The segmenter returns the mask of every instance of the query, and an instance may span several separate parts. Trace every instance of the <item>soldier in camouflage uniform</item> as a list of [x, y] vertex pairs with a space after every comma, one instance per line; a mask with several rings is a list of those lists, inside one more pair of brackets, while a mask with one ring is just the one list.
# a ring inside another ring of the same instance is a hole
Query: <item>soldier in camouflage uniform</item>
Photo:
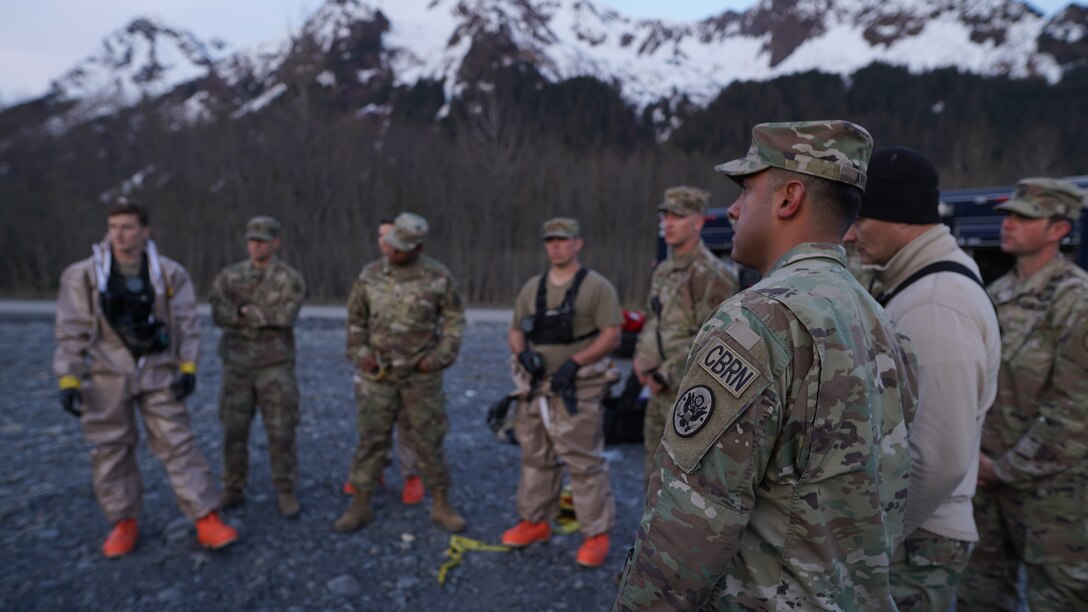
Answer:
[[1063, 258], [1058, 247], [1081, 212], [1085, 195], [1074, 185], [1062, 180], [1034, 178], [1021, 180], [1013, 197], [997, 207], [1009, 212], [1002, 226], [1002, 250], [1017, 257], [1016, 267], [987, 289], [996, 303], [1002, 330], [1002, 357], [997, 398], [984, 424], [979, 467], [979, 489], [973, 501], [980, 539], [958, 592], [958, 610], [1012, 610], [1018, 607], [1017, 585], [1020, 567], [1026, 568], [1028, 602], [1032, 610], [1088, 610], [1088, 457], [1088, 274]]
[[298, 516], [300, 505], [295, 493], [297, 477], [297, 458], [295, 431], [299, 418], [299, 395], [295, 372], [295, 348], [293, 328], [306, 292], [306, 285], [300, 273], [276, 257], [281, 241], [281, 224], [272, 217], [258, 216], [248, 222], [246, 236], [249, 259], [227, 267], [215, 277], [209, 299], [214, 324], [223, 329], [219, 350], [224, 365], [219, 402], [219, 415], [224, 428], [224, 485], [221, 506], [226, 508], [243, 502], [248, 460], [248, 437], [256, 406], [260, 409], [268, 441], [273, 484], [277, 491], [278, 509], [284, 517]]
[[615, 609], [894, 609], [888, 578], [889, 557], [901, 538], [910, 461], [907, 432], [916, 404], [915, 364], [908, 341], [846, 270], [841, 238], [858, 210], [872, 140], [862, 127], [841, 121], [760, 124], [753, 129], [753, 144], [746, 157], [716, 167], [742, 185], [742, 193], [728, 212], [736, 230], [733, 259], [762, 273], [764, 280], [724, 302], [703, 326], [694, 343], [673, 411], [656, 456], [644, 516], [620, 588]]
[[700, 232], [703, 226], [709, 195], [706, 191], [689, 187], [679, 186], [665, 190], [664, 201], [656, 208], [663, 221], [665, 243], [671, 247], [671, 256], [654, 267], [648, 311], [650, 315], [639, 336], [633, 370], [642, 385], [649, 387], [651, 394], [646, 409], [643, 432], [645, 448], [645, 479], [649, 479], [654, 456], [675, 398], [676, 385], [682, 377], [689, 349], [702, 324], [720, 303], [738, 291], [737, 279], [723, 261], [710, 252], [702, 241]]
[[[400, 415], [397, 420], [393, 445], [396, 451], [399, 469], [404, 485], [402, 492], [402, 502], [406, 505], [416, 505], [422, 502], [425, 494], [424, 487], [418, 473], [415, 453], [407, 441], [409, 436], [407, 431], [410, 427], [406, 411], [401, 411]], [[379, 221], [378, 230], [378, 246], [383, 256], [388, 256], [394, 249], [383, 239], [387, 233], [393, 229], [394, 223], [392, 218], [384, 218]], [[342, 490], [346, 495], [354, 495], [356, 491], [350, 481], [350, 474], [348, 479], [344, 484]], [[378, 485], [383, 484], [383, 478], [380, 472], [377, 480]], [[392, 450], [386, 464], [392, 463]]]
[[432, 520], [450, 532], [464, 531], [466, 523], [448, 502], [450, 479], [441, 442], [448, 429], [442, 371], [453, 363], [459, 351], [465, 323], [463, 306], [453, 278], [446, 266], [421, 253], [428, 226], [422, 216], [404, 212], [396, 218], [393, 229], [382, 239], [394, 249], [382, 258], [366, 265], [355, 282], [348, 303], [347, 357], [355, 366], [360, 441], [353, 458], [350, 480], [356, 492], [348, 510], [333, 524], [337, 532], [353, 532], [371, 521], [370, 496], [391, 447], [393, 427], [401, 410], [406, 412], [410, 426], [406, 442], [416, 451], [418, 466], [424, 484], [433, 494]]

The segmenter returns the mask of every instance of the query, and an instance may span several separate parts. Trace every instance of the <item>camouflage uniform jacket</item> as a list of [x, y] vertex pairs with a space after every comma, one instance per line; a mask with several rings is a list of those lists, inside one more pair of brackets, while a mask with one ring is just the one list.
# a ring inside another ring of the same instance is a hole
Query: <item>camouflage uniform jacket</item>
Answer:
[[1002, 338], [1002, 358], [997, 399], [984, 425], [982, 451], [995, 459], [994, 470], [1003, 482], [1018, 488], [1030, 488], [1039, 478], [1081, 487], [1088, 474], [1088, 273], [1058, 255], [1031, 278], [1019, 281], [1014, 270], [994, 282], [988, 289], [998, 307]]
[[[672, 388], [681, 379], [691, 344], [703, 323], [724, 300], [737, 292], [739, 284], [730, 269], [700, 241], [696, 248], [682, 255], [675, 255], [659, 263], [652, 274], [651, 303], [656, 295], [660, 305], [660, 318], [654, 311], [652, 305], [648, 305], [649, 316], [638, 338], [637, 358], [642, 371], [658, 370]], [[660, 348], [658, 342], [658, 330], [660, 334]]]
[[[295, 361], [295, 346], [293, 328], [306, 293], [306, 286], [301, 273], [277, 258], [273, 258], [266, 268], [262, 269], [255, 266], [248, 260], [231, 265], [221, 271], [214, 280], [209, 297], [213, 320], [216, 326], [223, 328], [219, 351], [224, 363], [241, 367], [266, 367]], [[249, 304], [246, 317], [241, 315], [239, 308]]]
[[837, 244], [805, 243], [786, 253], [760, 283], [726, 301], [704, 325], [692, 348], [687, 369], [650, 478], [647, 505], [617, 601], [616, 609], [894, 609], [888, 578], [889, 557], [901, 540], [910, 464], [907, 429], [917, 404], [916, 362], [907, 339], [845, 269], [845, 251]]
[[417, 261], [405, 266], [394, 266], [383, 258], [367, 264], [354, 283], [348, 303], [347, 357], [354, 365], [367, 355], [373, 355], [383, 367], [413, 369], [426, 355], [440, 368], [448, 367], [456, 359], [462, 339], [465, 322], [463, 306], [453, 277], [444, 265], [424, 254]]
[[[52, 366], [57, 377], [70, 376], [80, 379], [97, 374], [138, 374], [138, 389], [144, 391], [164, 388], [175, 381], [180, 364], [198, 362], [200, 327], [193, 284], [186, 269], [174, 260], [160, 255], [157, 260], [161, 271], [162, 295], [157, 294], [154, 303], [154, 316], [165, 322], [171, 339], [168, 350], [143, 357], [142, 367], [137, 368], [132, 355], [103, 312], [96, 281], [94, 257], [88, 258], [68, 267], [62, 274], [56, 307], [55, 350]], [[98, 247], [108, 250], [110, 245], [104, 241]]]

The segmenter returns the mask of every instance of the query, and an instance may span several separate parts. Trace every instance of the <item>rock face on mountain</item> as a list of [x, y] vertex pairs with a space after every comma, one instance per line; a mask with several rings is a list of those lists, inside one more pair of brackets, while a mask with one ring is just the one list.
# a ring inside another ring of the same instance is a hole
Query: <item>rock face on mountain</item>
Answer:
[[1039, 52], [1050, 54], [1064, 67], [1069, 68], [1088, 65], [1088, 7], [1077, 5], [1069, 5], [1045, 24], [1037, 39]]
[[233, 52], [222, 41], [204, 42], [189, 32], [142, 18], [107, 36], [99, 50], [58, 79], [44, 99], [56, 112], [49, 124], [56, 130], [150, 98], [163, 98], [179, 121], [194, 121], [219, 112], [236, 117], [259, 111], [304, 79], [318, 87], [343, 89], [339, 98], [344, 109], [366, 114], [390, 112], [391, 90], [435, 83], [447, 103], [466, 89], [486, 85], [493, 70], [514, 65], [529, 66], [550, 82], [589, 76], [618, 89], [626, 102], [640, 109], [682, 102], [703, 107], [731, 82], [764, 80], [812, 69], [846, 76], [875, 61], [902, 66], [914, 73], [949, 67], [976, 74], [1059, 80], [1067, 69], [1084, 64], [1088, 55], [1088, 8], [1073, 3], [1049, 20], [1019, 0], [762, 0], [743, 13], [730, 11], [696, 22], [633, 19], [589, 0], [329, 0], [315, 11], [295, 36], [276, 44]]
[[213, 70], [217, 62], [229, 56], [230, 50], [225, 42], [218, 40], [207, 42], [201, 40], [189, 31], [170, 27], [146, 18], [138, 18], [105, 38], [98, 50], [54, 81], [48, 97], [58, 103], [75, 103], [68, 111], [72, 119], [85, 120], [106, 114], [149, 97], [154, 98], [168, 93], [180, 84], [204, 77]]

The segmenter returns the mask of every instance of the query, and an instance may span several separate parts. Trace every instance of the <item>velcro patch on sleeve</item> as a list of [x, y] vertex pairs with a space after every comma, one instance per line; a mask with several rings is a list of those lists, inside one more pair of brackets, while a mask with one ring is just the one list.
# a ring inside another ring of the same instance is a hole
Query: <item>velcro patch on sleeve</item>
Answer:
[[756, 380], [758, 371], [753, 365], [740, 354], [739, 347], [733, 348], [715, 337], [708, 344], [697, 361], [698, 365], [709, 374], [723, 387], [735, 397], [740, 397], [749, 386]]
[[[770, 384], [767, 347], [760, 337], [748, 350], [728, 330], [715, 332], [690, 361], [663, 436], [662, 444], [673, 460], [681, 469], [690, 474], [696, 469], [707, 452], [721, 436]], [[759, 337], [749, 327], [744, 329]]]
[[757, 343], [761, 342], [761, 338], [749, 325], [744, 319], [734, 319], [730, 325], [726, 328], [726, 333], [735, 339], [747, 350], [751, 350]]

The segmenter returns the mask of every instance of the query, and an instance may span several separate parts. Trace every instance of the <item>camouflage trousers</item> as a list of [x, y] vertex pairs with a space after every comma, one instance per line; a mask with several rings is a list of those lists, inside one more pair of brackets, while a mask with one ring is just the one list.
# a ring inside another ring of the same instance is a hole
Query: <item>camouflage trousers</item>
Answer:
[[299, 421], [299, 394], [293, 361], [281, 365], [259, 368], [243, 368], [227, 364], [224, 368], [219, 399], [219, 416], [224, 429], [224, 470], [223, 481], [225, 489], [242, 490], [246, 484], [248, 465], [248, 440], [252, 421], [259, 407], [267, 438], [273, 486], [280, 492], [293, 492], [297, 479], [297, 456], [295, 430]]
[[615, 526], [615, 501], [608, 475], [608, 467], [604, 457], [602, 398], [612, 379], [600, 375], [594, 379], [577, 379], [577, 414], [571, 415], [560, 398], [542, 390], [527, 404], [523, 399], [518, 402], [514, 430], [521, 449], [521, 469], [517, 492], [517, 508], [520, 519], [531, 522], [551, 521], [558, 516], [564, 464], [569, 471], [574, 508], [581, 532], [587, 537], [610, 532]]
[[217, 495], [211, 470], [192, 433], [189, 414], [184, 404], [175, 400], [169, 387], [135, 394], [131, 387], [136, 385], [130, 376], [95, 374], [84, 386], [82, 394], [85, 404], [81, 423], [86, 441], [91, 444], [92, 479], [95, 496], [107, 519], [112, 523], [128, 518], [137, 518], [142, 508], [142, 482], [137, 464], [135, 447], [139, 436], [136, 411], [141, 415], [151, 451], [164, 465], [178, 505], [186, 516], [195, 520], [216, 509]]
[[350, 469], [350, 480], [358, 492], [371, 491], [377, 483], [377, 478], [387, 463], [392, 444], [393, 428], [401, 413], [405, 416], [408, 427], [400, 430], [405, 436], [398, 441], [401, 446], [406, 445], [416, 453], [416, 467], [425, 486], [431, 491], [448, 489], [450, 480], [443, 448], [443, 439], [448, 430], [442, 372], [426, 373], [393, 370], [380, 381], [372, 381], [356, 374], [357, 426], [360, 438]]
[[923, 529], [919, 529], [912, 533], [891, 557], [889, 580], [892, 596], [900, 611], [946, 612], [955, 597], [958, 583], [971, 555], [973, 543], [945, 537]]
[[654, 456], [663, 436], [666, 423], [671, 414], [675, 399], [675, 393], [668, 389], [665, 394], [651, 394], [647, 402], [643, 427], [643, 434], [645, 451], [644, 462], [644, 488], [648, 485], [649, 477], [653, 470]]
[[[418, 476], [416, 455], [409, 440], [411, 427], [406, 411], [401, 411], [397, 419], [395, 430], [395, 452], [397, 459], [399, 473], [404, 480], [411, 476]], [[391, 461], [391, 457], [387, 461], [387, 466]]]
[[980, 540], [959, 588], [957, 609], [961, 611], [986, 610], [1017, 610], [1019, 605], [1018, 586], [1021, 566], [1026, 570], [1028, 604], [1033, 612], [1057, 610], [1088, 610], [1088, 501], [1085, 496], [1085, 483], [1080, 480], [1062, 483], [1045, 478], [1026, 491], [1002, 486], [978, 490], [973, 500], [975, 517]]
[[[397, 417], [392, 445], [393, 447], [387, 457], [385, 464], [387, 466], [393, 463], [393, 456], [396, 456], [399, 473], [403, 481], [414, 476], [418, 477], [419, 473], [417, 466], [416, 454], [411, 445], [409, 431], [411, 426], [408, 420], [407, 411], [401, 410]], [[350, 481], [350, 469], [348, 477]]]

